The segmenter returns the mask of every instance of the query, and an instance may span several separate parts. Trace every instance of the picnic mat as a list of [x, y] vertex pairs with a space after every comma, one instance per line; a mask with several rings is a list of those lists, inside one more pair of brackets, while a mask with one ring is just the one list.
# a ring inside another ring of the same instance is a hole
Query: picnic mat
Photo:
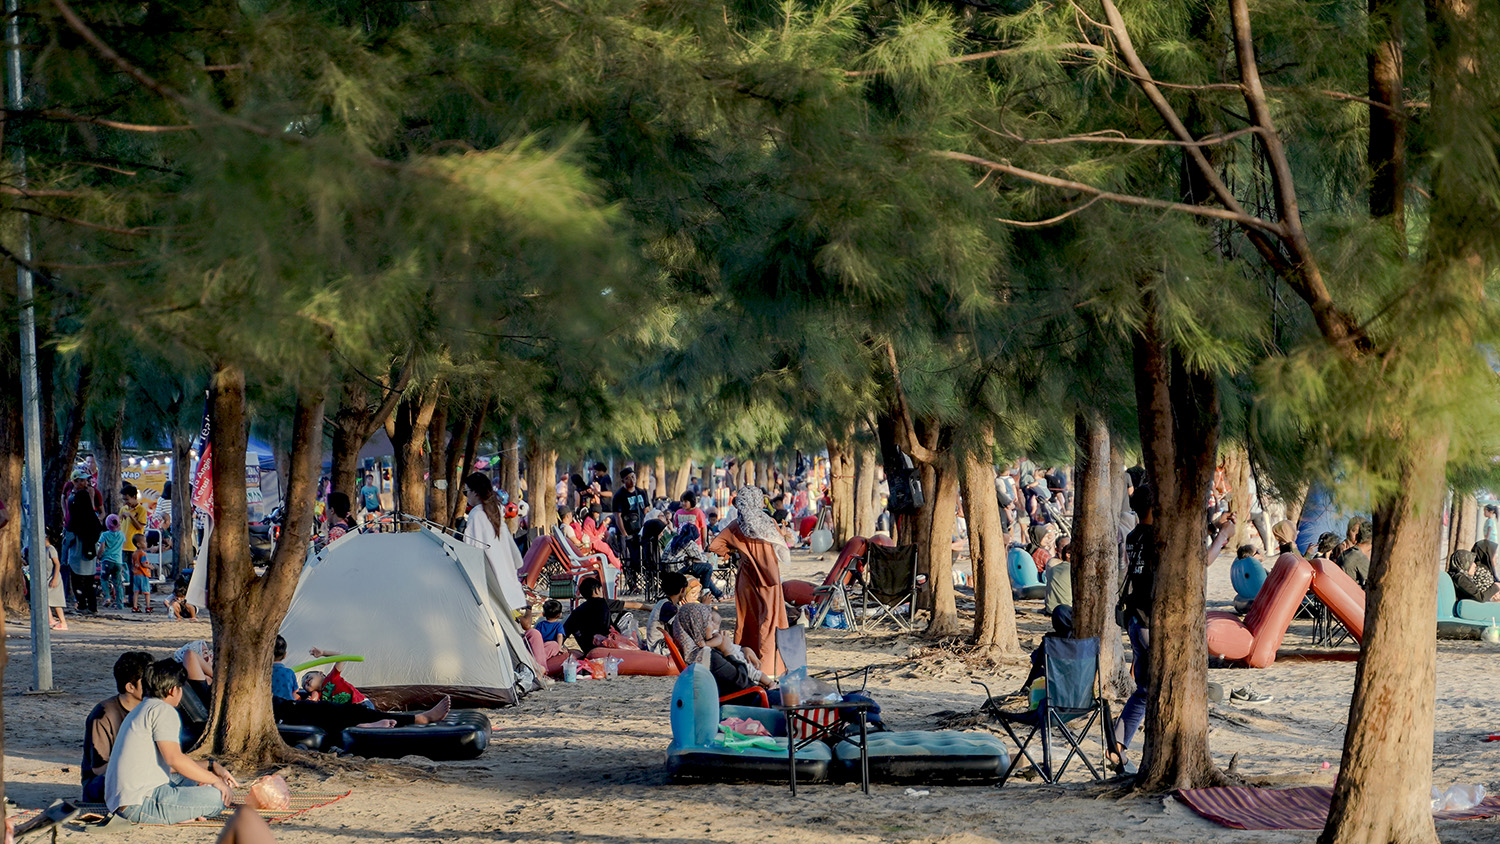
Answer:
[[[298, 816], [310, 810], [331, 804], [349, 795], [351, 791], [340, 792], [295, 791], [291, 794], [288, 808], [284, 810], [256, 810], [268, 823], [275, 824]], [[237, 789], [233, 797], [237, 805], [232, 805], [219, 814], [200, 821], [195, 821], [174, 825], [186, 827], [221, 827], [227, 822], [248, 794], [248, 788]], [[90, 815], [109, 817], [109, 812], [104, 804], [77, 803], [81, 815], [72, 824]], [[12, 815], [18, 820], [38, 814], [40, 810], [25, 810]], [[85, 822], [84, 826], [91, 825]]]
[[[1224, 787], [1178, 790], [1174, 795], [1193, 810], [1209, 820], [1231, 828], [1253, 830], [1299, 829], [1314, 830], [1324, 828], [1330, 807], [1333, 790], [1332, 786], [1312, 786], [1284, 789], [1274, 789], [1243, 787]], [[1493, 817], [1500, 814], [1500, 796], [1490, 796], [1472, 809], [1433, 812], [1435, 820], [1460, 820]]]

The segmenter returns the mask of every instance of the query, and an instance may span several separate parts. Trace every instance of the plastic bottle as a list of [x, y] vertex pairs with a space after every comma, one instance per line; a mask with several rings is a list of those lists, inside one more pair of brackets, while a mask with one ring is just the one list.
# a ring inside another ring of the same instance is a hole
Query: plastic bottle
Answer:
[[563, 681], [567, 683], [572, 683], [577, 681], [578, 663], [576, 659], [570, 654], [564, 662], [562, 666], [563, 674]]

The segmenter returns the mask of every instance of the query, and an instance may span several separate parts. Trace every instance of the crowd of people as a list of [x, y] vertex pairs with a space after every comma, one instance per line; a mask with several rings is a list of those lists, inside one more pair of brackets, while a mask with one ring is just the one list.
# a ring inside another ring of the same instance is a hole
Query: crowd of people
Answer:
[[[153, 508], [148, 508], [134, 484], [124, 483], [118, 492], [122, 503], [118, 512], [107, 512], [95, 475], [87, 466], [79, 466], [73, 471], [60, 496], [61, 524], [47, 526], [45, 550], [47, 571], [46, 582], [38, 586], [46, 591], [51, 630], [68, 631], [67, 612], [95, 615], [103, 608], [145, 613], [156, 611], [151, 598], [153, 581], [164, 574], [161, 556], [172, 549], [172, 483], [167, 482]], [[164, 609], [178, 617], [196, 617], [196, 610], [178, 597], [165, 603]]]

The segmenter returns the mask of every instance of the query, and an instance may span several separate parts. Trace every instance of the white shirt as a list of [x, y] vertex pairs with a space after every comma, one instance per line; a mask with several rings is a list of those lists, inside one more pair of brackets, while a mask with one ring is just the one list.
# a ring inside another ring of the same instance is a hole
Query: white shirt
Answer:
[[486, 549], [486, 559], [499, 585], [501, 594], [511, 611], [526, 609], [527, 604], [525, 594], [519, 581], [518, 572], [524, 562], [517, 545], [509, 529], [502, 523], [498, 535], [481, 505], [469, 511], [464, 535]]

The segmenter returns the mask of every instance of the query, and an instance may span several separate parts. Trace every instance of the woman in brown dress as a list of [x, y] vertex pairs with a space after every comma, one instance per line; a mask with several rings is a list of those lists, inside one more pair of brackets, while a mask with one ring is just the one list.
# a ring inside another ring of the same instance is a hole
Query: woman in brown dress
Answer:
[[710, 552], [726, 558], [731, 552], [738, 555], [739, 565], [735, 589], [736, 619], [734, 642], [761, 655], [763, 670], [769, 675], [780, 676], [785, 669], [776, 646], [775, 630], [788, 627], [781, 581], [781, 567], [789, 564], [789, 550], [783, 537], [764, 508], [764, 493], [758, 488], [744, 485], [737, 492], [733, 503], [738, 512], [736, 521], [718, 535], [708, 547]]

